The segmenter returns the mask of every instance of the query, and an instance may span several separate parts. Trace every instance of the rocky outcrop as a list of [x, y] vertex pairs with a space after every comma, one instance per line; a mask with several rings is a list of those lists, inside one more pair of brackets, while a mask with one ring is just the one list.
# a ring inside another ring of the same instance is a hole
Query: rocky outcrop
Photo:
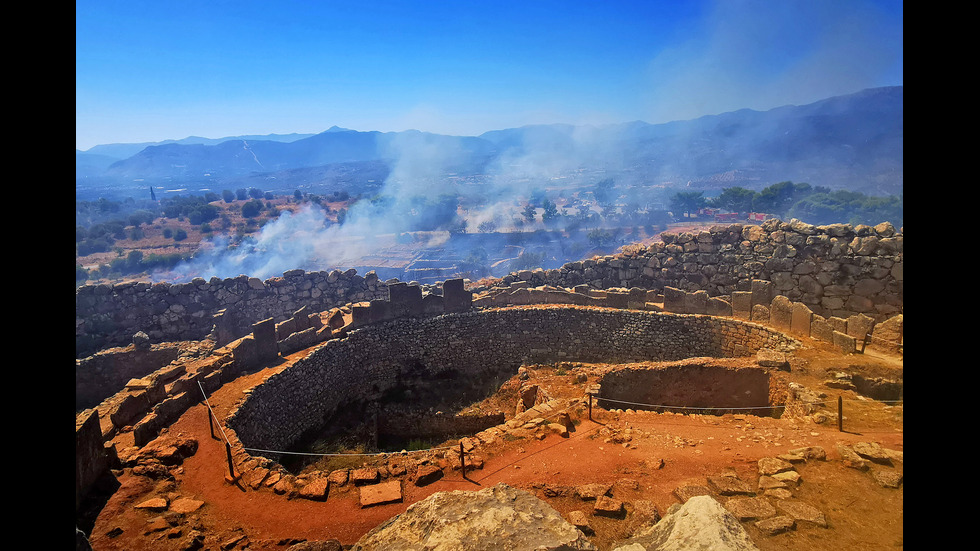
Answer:
[[597, 549], [581, 531], [565, 520], [550, 506], [531, 494], [502, 483], [476, 492], [458, 491], [440, 492], [410, 506], [406, 511], [365, 534], [351, 549], [358, 551], [413, 549], [441, 550], [495, 550], [503, 548], [514, 551], [527, 550], [592, 550]]
[[696, 496], [689, 499], [685, 503], [668, 514], [657, 523], [642, 530], [628, 540], [615, 547], [615, 551], [685, 551], [700, 550], [723, 551], [754, 551], [758, 549], [749, 537], [737, 518], [711, 496]]

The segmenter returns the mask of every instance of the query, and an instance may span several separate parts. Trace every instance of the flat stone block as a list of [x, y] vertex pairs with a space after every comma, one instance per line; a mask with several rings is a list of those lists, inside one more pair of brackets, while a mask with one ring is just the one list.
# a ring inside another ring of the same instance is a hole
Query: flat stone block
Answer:
[[739, 521], [743, 522], [753, 520], [759, 520], [776, 516], [777, 512], [765, 497], [742, 497], [740, 498], [734, 498], [724, 503], [724, 507], [730, 511]]
[[401, 484], [399, 480], [395, 480], [387, 482], [360, 487], [360, 503], [361, 507], [365, 507], [402, 501], [402, 495]]

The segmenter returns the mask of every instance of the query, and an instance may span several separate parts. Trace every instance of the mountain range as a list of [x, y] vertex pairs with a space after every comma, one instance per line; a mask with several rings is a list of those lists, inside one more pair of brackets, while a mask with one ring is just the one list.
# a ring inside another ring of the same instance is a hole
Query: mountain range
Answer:
[[903, 86], [870, 89], [801, 106], [786, 106], [764, 111], [746, 109], [684, 121], [655, 124], [640, 121], [602, 126], [536, 125], [491, 131], [477, 136], [451, 136], [411, 130], [400, 132], [360, 131], [334, 127], [317, 134], [237, 136], [219, 139], [191, 138], [146, 144], [107, 144], [76, 152], [76, 190], [122, 191], [150, 185], [188, 189], [233, 189], [241, 187], [280, 187], [287, 192], [331, 180], [339, 187], [381, 182], [389, 176], [412, 177], [511, 175], [518, 178], [564, 171], [600, 175], [636, 185], [671, 185], [698, 189], [740, 186], [755, 190], [785, 180], [879, 195], [901, 195], [903, 184]]

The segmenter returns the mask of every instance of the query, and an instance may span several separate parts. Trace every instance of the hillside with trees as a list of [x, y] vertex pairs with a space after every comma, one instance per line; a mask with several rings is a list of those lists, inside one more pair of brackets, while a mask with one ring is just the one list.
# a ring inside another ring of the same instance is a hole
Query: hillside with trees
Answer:
[[713, 208], [741, 215], [735, 218], [745, 220], [747, 213], [762, 213], [783, 219], [796, 218], [815, 225], [841, 223], [874, 225], [887, 220], [897, 227], [903, 226], [903, 197], [893, 195], [881, 197], [845, 190], [833, 190], [827, 187], [784, 181], [755, 191], [740, 187], [724, 188], [718, 196], [713, 198], [704, 198], [704, 192], [678, 192], [671, 199], [671, 208], [674, 213], [693, 214], [704, 208]]
[[76, 284], [111, 279], [124, 279], [129, 276], [165, 270], [193, 257], [203, 242], [219, 235], [228, 236], [233, 243], [260, 230], [266, 222], [276, 219], [283, 211], [293, 211], [305, 204], [316, 204], [335, 220], [352, 199], [345, 191], [326, 196], [295, 192], [291, 195], [274, 195], [256, 188], [241, 188], [202, 195], [172, 195], [158, 200], [152, 199], [136, 200], [132, 198], [117, 201], [104, 198], [93, 201], [76, 201]]

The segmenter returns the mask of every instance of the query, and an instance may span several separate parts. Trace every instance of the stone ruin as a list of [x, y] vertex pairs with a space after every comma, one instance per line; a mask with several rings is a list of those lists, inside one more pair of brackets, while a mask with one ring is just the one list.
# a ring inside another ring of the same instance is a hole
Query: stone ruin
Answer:
[[[465, 375], [514, 374], [522, 361], [633, 361], [652, 358], [679, 359], [695, 356], [740, 357], [794, 346], [794, 336], [823, 340], [850, 354], [870, 349], [901, 356], [903, 349], [902, 285], [902, 234], [887, 225], [852, 228], [848, 226], [815, 227], [796, 222], [769, 221], [761, 226], [726, 226], [699, 233], [671, 236], [647, 248], [565, 265], [561, 269], [517, 272], [488, 287], [467, 290], [462, 279], [446, 280], [439, 289], [395, 281], [381, 282], [372, 274], [293, 271], [265, 282], [246, 277], [181, 284], [137, 284], [80, 287], [76, 295], [76, 352], [119, 341], [121, 333], [142, 333], [130, 348], [103, 351], [76, 361], [76, 409], [86, 408], [76, 415], [76, 507], [95, 481], [112, 465], [126, 462], [119, 451], [103, 446], [119, 430], [132, 430], [138, 447], [147, 443], [163, 428], [223, 382], [296, 351], [317, 347], [311, 355], [257, 387], [226, 422], [241, 465], [267, 465], [266, 461], [249, 462], [245, 447], [287, 450], [345, 401], [376, 400], [411, 368], [420, 379], [472, 368], [466, 360], [478, 355], [482, 372]], [[214, 350], [176, 352], [165, 341], [176, 336], [213, 339]], [[161, 330], [177, 317], [194, 320], [176, 330]], [[107, 396], [104, 388], [117, 386], [125, 379], [122, 390]], [[330, 380], [331, 392], [324, 392], [323, 380]], [[144, 305], [133, 312], [134, 300]]]

